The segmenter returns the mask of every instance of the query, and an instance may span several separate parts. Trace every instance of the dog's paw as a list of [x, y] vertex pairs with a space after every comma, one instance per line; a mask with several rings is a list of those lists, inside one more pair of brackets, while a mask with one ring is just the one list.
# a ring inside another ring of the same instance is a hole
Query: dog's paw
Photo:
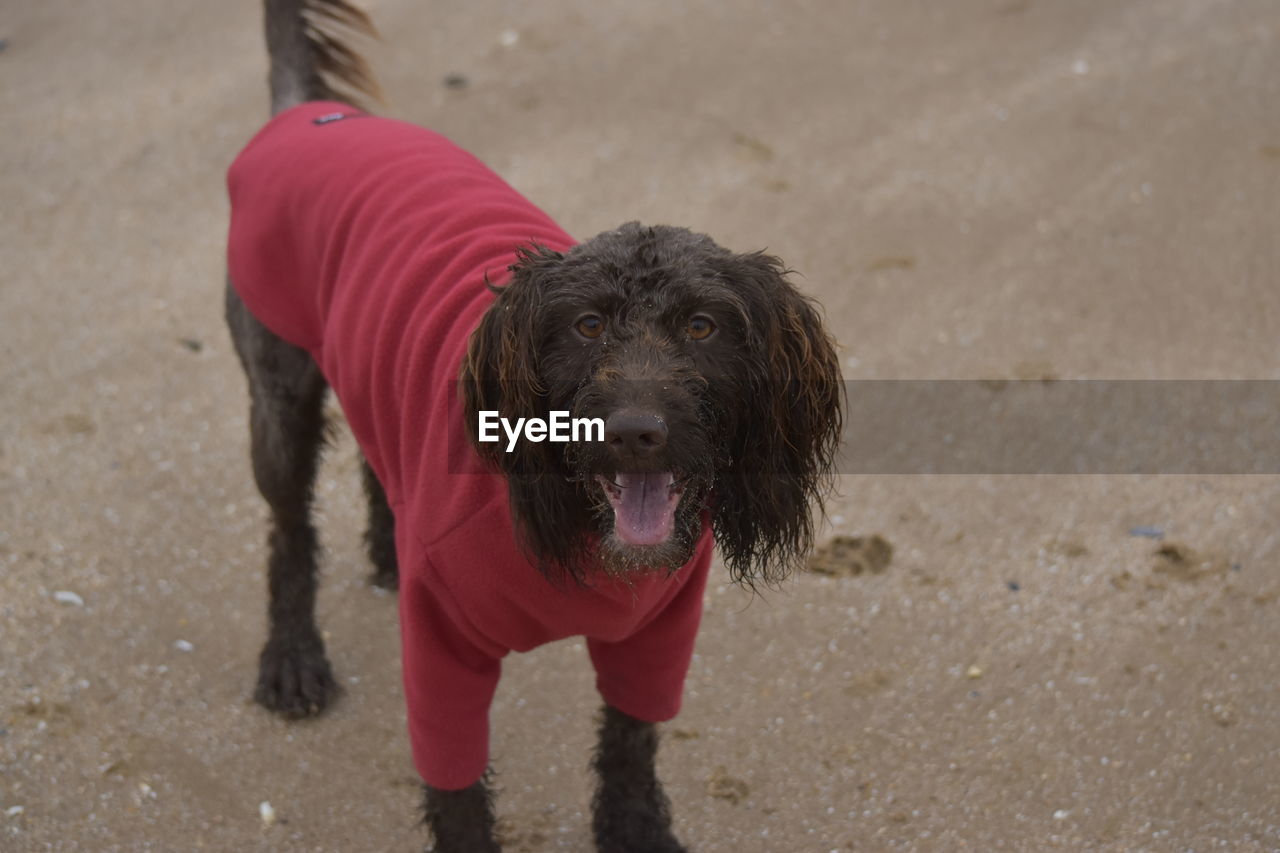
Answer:
[[663, 836], [629, 839], [614, 838], [607, 841], [597, 841], [597, 853], [690, 853], [671, 833], [667, 833]]
[[607, 815], [598, 813], [594, 823], [597, 853], [688, 853], [687, 849], [675, 837], [665, 816], [645, 809], [623, 811], [619, 810]]
[[316, 637], [309, 641], [268, 641], [261, 654], [258, 683], [253, 697], [257, 703], [282, 716], [293, 719], [316, 715], [323, 711], [341, 690], [334, 679], [321, 640]]

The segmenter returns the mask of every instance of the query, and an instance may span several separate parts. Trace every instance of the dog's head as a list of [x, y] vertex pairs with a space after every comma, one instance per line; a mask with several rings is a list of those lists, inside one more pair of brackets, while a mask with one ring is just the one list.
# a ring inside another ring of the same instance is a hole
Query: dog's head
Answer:
[[[820, 504], [840, 431], [842, 394], [837, 359], [814, 305], [787, 281], [780, 261], [765, 254], [733, 254], [705, 236], [679, 228], [628, 223], [561, 254], [535, 246], [521, 251], [512, 273], [472, 337], [462, 373], [466, 420], [479, 453], [507, 476], [514, 519], [531, 553], [543, 568], [561, 567], [581, 581], [594, 557], [609, 572], [678, 568], [690, 558], [706, 512], [733, 577], [746, 582], [779, 580], [812, 545], [811, 503]], [[480, 411], [495, 411], [505, 418], [546, 418], [554, 410], [604, 424], [591, 439], [559, 443], [518, 440], [514, 446], [476, 441]]]

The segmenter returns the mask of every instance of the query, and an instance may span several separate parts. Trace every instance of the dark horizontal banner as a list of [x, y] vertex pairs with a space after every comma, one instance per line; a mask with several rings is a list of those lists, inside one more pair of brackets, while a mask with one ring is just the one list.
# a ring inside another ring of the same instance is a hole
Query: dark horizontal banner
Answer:
[[1280, 474], [1280, 381], [1268, 380], [869, 380], [846, 382], [847, 411], [836, 471], [846, 474]]
[[[836, 474], [1280, 474], [1280, 380], [861, 380], [845, 382], [844, 429], [835, 460]], [[568, 412], [543, 413], [544, 424], [501, 424], [508, 412], [487, 412], [481, 426], [501, 454], [527, 441], [550, 444], [599, 440], [600, 424], [574, 423]], [[760, 417], [776, 416], [791, 400], [802, 401], [794, 386], [782, 386], [759, 398], [771, 401]], [[794, 469], [786, 461], [762, 456], [735, 459], [736, 466], [748, 466], [763, 475]], [[660, 404], [667, 386], [637, 387], [620, 396]], [[536, 467], [563, 456], [553, 452], [527, 464]], [[454, 474], [485, 470], [469, 460]], [[454, 394], [454, 417], [463, 417], [460, 402]], [[674, 446], [680, 437], [673, 432], [667, 440]]]

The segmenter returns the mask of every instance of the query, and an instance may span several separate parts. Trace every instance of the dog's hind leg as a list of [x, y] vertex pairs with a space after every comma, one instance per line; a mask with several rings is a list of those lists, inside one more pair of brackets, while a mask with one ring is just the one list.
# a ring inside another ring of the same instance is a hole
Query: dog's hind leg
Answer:
[[395, 590], [398, 586], [398, 566], [395, 548], [394, 515], [388, 504], [385, 492], [368, 462], [362, 460], [363, 481], [368, 501], [368, 525], [364, 537], [368, 555], [374, 567], [370, 580], [373, 585], [384, 589]]
[[227, 319], [235, 346], [248, 377], [251, 397], [251, 455], [256, 484], [271, 510], [268, 570], [269, 604], [269, 635], [261, 655], [255, 700], [272, 711], [294, 718], [319, 713], [338, 691], [315, 620], [317, 535], [311, 520], [313, 483], [325, 435], [323, 406], [327, 384], [309, 354], [277, 337], [252, 316], [229, 284], [227, 290]]

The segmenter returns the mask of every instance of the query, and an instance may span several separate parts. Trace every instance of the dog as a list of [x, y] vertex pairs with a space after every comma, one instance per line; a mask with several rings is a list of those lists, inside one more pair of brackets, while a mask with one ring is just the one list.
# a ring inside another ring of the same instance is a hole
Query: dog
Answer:
[[[302, 717], [322, 712], [338, 691], [315, 619], [317, 537], [310, 514], [314, 475], [326, 434], [324, 396], [333, 388], [362, 453], [372, 584], [399, 591], [405, 689], [414, 762], [424, 781], [424, 817], [439, 852], [497, 851], [488, 754], [488, 712], [503, 656], [567, 636], [585, 636], [604, 702], [594, 760], [593, 831], [599, 851], [682, 851], [655, 768], [656, 725], [678, 713], [714, 545], [735, 581], [750, 586], [782, 580], [811, 549], [816, 509], [830, 483], [843, 401], [834, 346], [814, 302], [794, 289], [780, 260], [762, 253], [736, 254], [685, 228], [628, 224], [578, 243], [473, 157], [430, 130], [372, 115], [360, 105], [376, 93], [374, 78], [342, 33], [374, 31], [366, 14], [342, 0], [265, 0], [272, 118], [236, 158], [227, 175], [232, 208], [225, 312], [234, 347], [249, 381], [252, 468], [270, 510], [268, 638], [261, 654], [255, 700], [283, 717]], [[583, 434], [558, 442], [546, 425], [562, 414], [586, 425]], [[484, 418], [522, 426], [495, 442]]]

